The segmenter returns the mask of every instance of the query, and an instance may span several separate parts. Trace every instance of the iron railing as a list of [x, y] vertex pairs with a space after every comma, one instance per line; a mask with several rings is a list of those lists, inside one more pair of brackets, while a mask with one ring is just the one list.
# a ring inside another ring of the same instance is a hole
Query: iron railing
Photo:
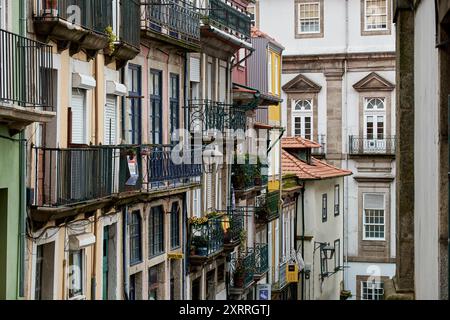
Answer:
[[254, 247], [255, 255], [255, 275], [261, 275], [265, 273], [269, 270], [268, 248], [268, 244], [255, 244], [255, 249]]
[[119, 37], [121, 41], [126, 43], [138, 49], [139, 49], [140, 45], [140, 4], [138, 0], [120, 0], [120, 11], [121, 15], [120, 24], [120, 33]]
[[257, 184], [262, 185], [261, 168], [256, 158], [254, 159], [251, 155], [247, 155], [243, 158], [236, 157], [233, 165], [232, 166], [232, 182], [234, 190], [238, 191], [242, 191], [254, 188]]
[[105, 34], [105, 30], [108, 26], [112, 26], [112, 19], [113, 15], [112, 4], [112, 0], [37, 0], [36, 5], [35, 19], [43, 19], [56, 18], [68, 21], [70, 23], [74, 23], [84, 28], [100, 33]]
[[171, 188], [197, 182], [202, 173], [202, 165], [185, 156], [180, 163], [172, 159], [172, 152], [169, 146], [122, 146], [93, 146], [85, 148], [69, 148], [65, 149], [53, 148], [34, 148], [35, 152], [34, 158], [35, 164], [35, 198], [34, 205], [39, 206], [59, 206], [73, 204], [110, 196], [121, 192], [144, 191], [149, 192], [163, 188]]
[[261, 195], [256, 198], [255, 209], [255, 219], [257, 223], [264, 224], [274, 220], [274, 219], [278, 218], [279, 214], [279, 210], [280, 192], [278, 191], [271, 191], [273, 192], [266, 193]]
[[234, 209], [228, 209], [228, 215], [227, 220], [229, 224], [225, 230], [225, 244], [229, 243], [233, 243], [239, 241], [242, 233], [244, 229], [245, 208], [236, 208]]
[[322, 134], [320, 135], [318, 135], [318, 139], [317, 143], [318, 143], [322, 146], [317, 148], [312, 148], [312, 155], [317, 156], [324, 156], [326, 153], [326, 135]]
[[372, 137], [367, 137], [349, 136], [349, 154], [354, 155], [395, 155], [395, 144], [396, 140], [395, 136], [385, 136], [380, 138]]
[[145, 0], [143, 3], [142, 23], [146, 30], [150, 30], [157, 32], [174, 39], [190, 43], [199, 43], [200, 39], [200, 15], [190, 3], [171, 0]]
[[52, 47], [37, 41], [23, 37], [5, 30], [0, 29], [0, 104], [15, 103], [22, 107], [38, 107], [48, 111], [52, 111], [54, 107], [53, 94], [53, 89], [55, 85], [53, 82], [53, 64]]
[[229, 30], [234, 33], [238, 33], [243, 38], [247, 40], [251, 39], [251, 26], [252, 24], [251, 17], [245, 13], [238, 10], [227, 4], [221, 0], [209, 0], [208, 15], [208, 20], [218, 25], [220, 28]]
[[241, 250], [236, 253], [233, 253], [231, 258], [230, 265], [230, 280], [231, 287], [242, 289], [242, 288], [246, 288], [254, 281], [255, 267], [255, 253], [253, 248], [248, 248], [245, 250]]
[[213, 255], [223, 249], [224, 241], [223, 221], [221, 216], [215, 216], [217, 217], [203, 218], [206, 221], [201, 220], [202, 218], [191, 218], [189, 222], [190, 226], [189, 240], [191, 252], [191, 256], [206, 257]]

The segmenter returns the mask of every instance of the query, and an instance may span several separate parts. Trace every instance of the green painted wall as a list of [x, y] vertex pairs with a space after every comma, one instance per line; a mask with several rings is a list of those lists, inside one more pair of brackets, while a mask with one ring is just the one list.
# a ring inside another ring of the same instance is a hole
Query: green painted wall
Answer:
[[[0, 125], [0, 294], [0, 299], [16, 299], [18, 294], [17, 292], [18, 274], [19, 227], [20, 179], [19, 157], [20, 143], [16, 141], [12, 141], [2, 138], [1, 136], [5, 136], [9, 137], [9, 132], [6, 126]], [[18, 135], [13, 138], [18, 140]]]

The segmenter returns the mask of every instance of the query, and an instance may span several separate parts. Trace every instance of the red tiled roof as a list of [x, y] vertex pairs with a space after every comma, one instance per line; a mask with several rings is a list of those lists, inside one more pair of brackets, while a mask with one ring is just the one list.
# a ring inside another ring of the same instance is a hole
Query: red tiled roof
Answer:
[[321, 145], [313, 141], [305, 139], [301, 137], [288, 137], [282, 139], [282, 148], [287, 149], [302, 149], [317, 148], [321, 147]]
[[303, 180], [317, 180], [324, 179], [347, 176], [352, 174], [352, 172], [347, 170], [340, 169], [317, 159], [311, 157], [311, 165], [301, 160], [287, 151], [282, 149], [282, 169], [284, 174], [288, 173], [295, 174], [299, 178]]
[[254, 38], [265, 38], [269, 40], [281, 48], [284, 49], [284, 47], [272, 37], [255, 27], [252, 27], [251, 30], [251, 37]]

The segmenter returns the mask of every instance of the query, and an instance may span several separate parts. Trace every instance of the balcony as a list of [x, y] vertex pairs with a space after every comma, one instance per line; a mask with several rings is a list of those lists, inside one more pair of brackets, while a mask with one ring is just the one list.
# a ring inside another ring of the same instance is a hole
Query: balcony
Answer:
[[312, 156], [313, 156], [320, 159], [324, 158], [326, 154], [326, 135], [325, 135], [321, 134], [323, 135], [318, 135], [318, 139], [317, 142], [322, 146], [318, 148], [312, 148]]
[[374, 156], [395, 156], [395, 148], [396, 140], [395, 136], [387, 137], [376, 138], [372, 137], [367, 137], [349, 136], [349, 154], [355, 156], [365, 156], [369, 155]]
[[254, 189], [256, 185], [262, 185], [261, 169], [256, 158], [247, 154], [245, 157], [236, 157], [233, 165], [232, 166], [232, 184], [235, 192], [245, 192], [250, 191]]
[[268, 253], [269, 251], [268, 244], [255, 244], [254, 253], [255, 251], [255, 269], [254, 276], [256, 279], [260, 279], [264, 274], [268, 272], [269, 268], [269, 264]]
[[190, 264], [193, 266], [199, 266], [214, 258], [223, 251], [224, 241], [224, 223], [223, 214], [214, 213], [200, 218], [193, 217], [189, 219], [189, 234], [190, 256]]
[[280, 195], [279, 191], [274, 191], [269, 193], [263, 194], [257, 197], [255, 205], [255, 222], [258, 224], [266, 224], [278, 218], [279, 216], [279, 207]]
[[224, 252], [230, 252], [237, 246], [241, 243], [241, 238], [243, 234], [244, 228], [245, 208], [236, 208], [234, 209], [229, 209], [227, 216], [224, 220], [225, 224], [224, 243]]
[[209, 0], [207, 8], [207, 14], [204, 18], [205, 24], [209, 24], [217, 27], [224, 31], [241, 39], [249, 42], [251, 38], [251, 17], [246, 13], [240, 11], [221, 0]]
[[54, 116], [54, 103], [53, 98], [54, 94], [52, 49], [51, 47], [40, 42], [29, 39], [1, 29], [0, 30], [0, 120], [7, 124], [12, 134], [14, 134], [24, 129], [28, 125], [34, 122], [49, 122]]
[[120, 0], [119, 8], [120, 15], [118, 21], [120, 21], [120, 26], [117, 36], [117, 41], [114, 42], [114, 48], [105, 48], [105, 53], [112, 57], [114, 57], [119, 60], [120, 66], [123, 66], [126, 62], [135, 58], [140, 53], [140, 4], [138, 0]]
[[200, 51], [200, 15], [192, 5], [188, 3], [171, 0], [145, 0], [142, 4], [143, 8], [141, 25], [147, 38], [153, 38], [174, 44], [196, 51]]
[[230, 293], [235, 294], [239, 294], [244, 290], [249, 287], [254, 283], [255, 265], [255, 253], [252, 247], [245, 250], [241, 250], [236, 253], [232, 254], [230, 264], [230, 273], [231, 277], [230, 286]]
[[72, 55], [83, 49], [91, 57], [95, 56], [95, 52], [106, 47], [108, 43], [107, 27], [113, 25], [112, 16], [112, 0], [36, 0], [35, 5], [34, 18], [35, 32], [44, 39], [49, 39], [57, 41], [59, 50], [70, 48]]
[[189, 163], [174, 163], [171, 158], [171, 152], [170, 147], [162, 146], [93, 146], [85, 148], [72, 148], [68, 149], [48, 148], [35, 148], [35, 175], [34, 188], [35, 192], [34, 207], [57, 207], [81, 204], [94, 200], [99, 200], [119, 194], [148, 193], [159, 192], [189, 185], [197, 182], [202, 173], [201, 164]]

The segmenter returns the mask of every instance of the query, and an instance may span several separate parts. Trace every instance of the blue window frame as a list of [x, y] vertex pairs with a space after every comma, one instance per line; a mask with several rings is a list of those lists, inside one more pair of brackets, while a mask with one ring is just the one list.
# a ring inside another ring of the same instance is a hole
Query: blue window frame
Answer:
[[180, 207], [177, 201], [172, 204], [171, 211], [171, 222], [170, 220], [171, 226], [171, 249], [174, 249], [180, 247]]
[[151, 143], [156, 144], [162, 144], [163, 133], [162, 116], [162, 71], [153, 69], [151, 69], [150, 72], [150, 129], [150, 133]]
[[162, 254], [165, 250], [164, 245], [164, 210], [162, 206], [151, 207], [148, 224], [149, 242], [149, 256], [152, 257]]
[[130, 265], [136, 264], [142, 261], [142, 252], [141, 248], [142, 244], [141, 237], [142, 239], [141, 228], [141, 222], [140, 211], [133, 211], [130, 216], [129, 227], [129, 234], [130, 256]]
[[169, 131], [172, 137], [173, 132], [180, 128], [180, 107], [179, 98], [180, 94], [179, 85], [179, 75], [172, 73], [170, 75], [170, 126]]
[[129, 94], [124, 112], [122, 115], [123, 130], [123, 134], [125, 138], [126, 143], [131, 144], [141, 144], [141, 109], [142, 103], [141, 101], [142, 97], [141, 74], [142, 76], [141, 66], [132, 64], [129, 64], [129, 75], [128, 82]]

